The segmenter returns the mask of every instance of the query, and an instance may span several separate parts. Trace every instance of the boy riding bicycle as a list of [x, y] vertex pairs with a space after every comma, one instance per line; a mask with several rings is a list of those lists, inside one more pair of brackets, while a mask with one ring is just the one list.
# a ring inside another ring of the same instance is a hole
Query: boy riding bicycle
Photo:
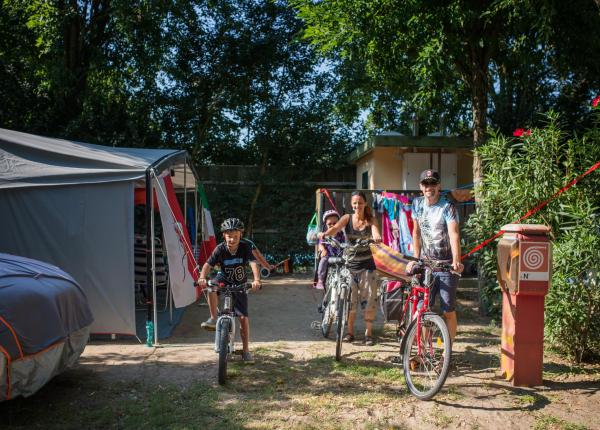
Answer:
[[[261, 286], [259, 269], [249, 243], [241, 240], [244, 229], [243, 223], [238, 218], [228, 218], [221, 225], [221, 231], [225, 240], [217, 246], [203, 267], [198, 282], [201, 287], [205, 287], [207, 283], [207, 277], [214, 266], [219, 265], [220, 269], [215, 280], [216, 282], [231, 285], [237, 285], [246, 283], [247, 279], [245, 265], [249, 263], [252, 271], [254, 280], [252, 286], [253, 291], [257, 291]], [[240, 320], [240, 331], [243, 347], [242, 359], [246, 362], [253, 361], [252, 356], [249, 350], [249, 334], [248, 301], [246, 292], [234, 292], [232, 296], [234, 305], [234, 309]], [[217, 310], [218, 300], [216, 292], [209, 292], [208, 301], [210, 313], [210, 318], [200, 326], [208, 330], [214, 330], [217, 319]]]

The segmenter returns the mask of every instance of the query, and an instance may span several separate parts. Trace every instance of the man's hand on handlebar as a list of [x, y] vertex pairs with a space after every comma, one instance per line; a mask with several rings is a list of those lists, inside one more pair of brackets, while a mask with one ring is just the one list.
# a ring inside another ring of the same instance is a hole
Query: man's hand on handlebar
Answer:
[[455, 262], [453, 262], [452, 265], [453, 271], [460, 275], [463, 271], [464, 269], [464, 265], [459, 261]]
[[252, 283], [252, 290], [255, 292], [262, 288], [261, 287], [262, 285], [260, 280], [255, 279]]

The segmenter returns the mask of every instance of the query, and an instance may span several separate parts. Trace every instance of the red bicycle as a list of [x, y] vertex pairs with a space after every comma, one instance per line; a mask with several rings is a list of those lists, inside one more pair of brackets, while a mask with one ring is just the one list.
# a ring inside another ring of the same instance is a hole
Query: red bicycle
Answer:
[[400, 351], [405, 379], [408, 389], [413, 395], [421, 400], [429, 400], [441, 390], [449, 372], [452, 346], [449, 331], [443, 318], [430, 310], [430, 291], [434, 281], [433, 271], [453, 271], [452, 265], [428, 260], [418, 260], [413, 270], [409, 297], [403, 308], [406, 316], [407, 311], [413, 317], [401, 339]]

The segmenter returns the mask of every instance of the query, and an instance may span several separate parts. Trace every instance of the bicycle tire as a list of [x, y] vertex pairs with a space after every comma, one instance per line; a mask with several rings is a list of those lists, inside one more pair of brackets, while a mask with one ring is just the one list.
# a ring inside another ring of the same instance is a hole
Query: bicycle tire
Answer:
[[227, 376], [227, 366], [228, 354], [230, 331], [230, 327], [231, 321], [228, 319], [222, 319], [221, 324], [218, 341], [219, 349], [218, 376], [218, 383], [223, 386], [226, 382]]
[[417, 330], [419, 325], [416, 319], [411, 322], [406, 335], [402, 353], [403, 361], [403, 368], [406, 384], [411, 394], [421, 400], [429, 400], [438, 393], [444, 384], [449, 372], [451, 353], [451, 343], [448, 329], [442, 317], [432, 313], [426, 313], [420, 316], [422, 333], [421, 340], [421, 353], [418, 352], [417, 337]]
[[336, 352], [335, 357], [336, 361], [341, 361], [341, 357], [343, 341], [344, 332], [347, 316], [348, 302], [348, 298], [346, 292], [348, 287], [340, 287], [340, 289], [337, 301], [337, 315], [336, 338]]
[[329, 285], [323, 301], [325, 304], [323, 309], [321, 325], [321, 331], [324, 338], [328, 338], [330, 333], [335, 313], [335, 302], [331, 300], [333, 288], [332, 289]]

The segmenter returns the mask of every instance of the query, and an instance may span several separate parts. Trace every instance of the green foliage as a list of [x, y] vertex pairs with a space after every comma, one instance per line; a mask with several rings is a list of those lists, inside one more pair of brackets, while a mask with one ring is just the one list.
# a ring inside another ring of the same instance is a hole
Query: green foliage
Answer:
[[[501, 229], [504, 224], [518, 221], [526, 212], [552, 196], [558, 190], [584, 172], [600, 160], [600, 131], [598, 126], [599, 114], [597, 110], [594, 126], [580, 137], [562, 131], [556, 113], [547, 115], [546, 126], [520, 138], [509, 138], [495, 133], [478, 151], [484, 163], [484, 177], [478, 188], [480, 199], [477, 210], [470, 218], [465, 230], [473, 245], [479, 243]], [[546, 335], [550, 341], [560, 345], [575, 359], [580, 360], [590, 354], [600, 354], [600, 331], [598, 326], [600, 307], [600, 293], [598, 285], [585, 286], [579, 275], [591, 269], [600, 270], [600, 196], [597, 191], [600, 185], [600, 172], [595, 171], [523, 222], [550, 225], [554, 247], [552, 287], [547, 298], [546, 321]], [[497, 256], [496, 247], [493, 242], [479, 253], [479, 259], [484, 287], [481, 292], [488, 312], [495, 313], [499, 312], [500, 292], [496, 279]]]

